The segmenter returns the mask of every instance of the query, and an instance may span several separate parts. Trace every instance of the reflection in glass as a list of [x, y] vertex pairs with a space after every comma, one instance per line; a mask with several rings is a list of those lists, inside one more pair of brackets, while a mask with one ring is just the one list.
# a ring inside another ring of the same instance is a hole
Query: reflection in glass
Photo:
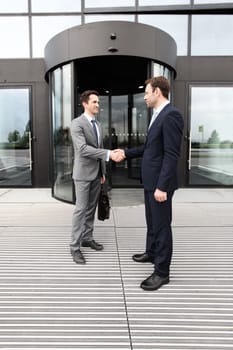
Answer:
[[102, 127], [103, 137], [104, 148], [110, 149], [109, 127], [109, 96], [99, 96], [99, 104], [100, 108], [99, 109], [99, 113], [97, 117], [98, 121], [100, 121]]
[[85, 23], [99, 22], [102, 21], [129, 21], [133, 22], [134, 20], [134, 16], [132, 15], [121, 15], [115, 14], [117, 15], [86, 15], [85, 18]]
[[138, 22], [150, 25], [158, 28], [166, 32], [176, 41], [177, 47], [177, 55], [187, 55], [187, 44], [188, 22], [188, 15], [138, 15]]
[[159, 6], [176, 5], [185, 5], [190, 4], [190, 0], [139, 0], [139, 6]]
[[2, 116], [0, 120], [0, 186], [25, 186], [23, 187], [31, 186], [31, 172], [32, 168], [31, 149], [30, 118], [30, 88], [0, 88], [0, 115]]
[[127, 6], [125, 7], [135, 6], [135, 0], [116, 0], [113, 2], [112, 2], [108, 0], [85, 0], [85, 7], [88, 8], [105, 7], [122, 7]]
[[208, 0], [210, 1], [206, 0], [194, 0], [194, 4], [210, 4], [208, 5], [217, 4], [232, 3], [232, 0]]
[[8, 1], [4, 0], [0, 0], [0, 13], [10, 13], [14, 12], [15, 13], [21, 12], [21, 13], [29, 11], [28, 10], [28, 0], [14, 0]]
[[[144, 91], [141, 93], [133, 95], [132, 119], [130, 127], [131, 127], [129, 138], [129, 147], [136, 147], [140, 146], [144, 144], [146, 140], [148, 125], [148, 109], [146, 104], [144, 100]], [[128, 160], [129, 174], [130, 177], [139, 180], [141, 175], [141, 158], [136, 158], [134, 159]]]
[[[112, 149], [117, 148], [125, 149], [129, 147], [129, 128], [128, 119], [129, 121], [128, 114], [128, 95], [123, 95], [119, 96], [112, 96], [111, 101], [111, 126], [110, 135], [111, 143], [110, 145]], [[122, 161], [124, 162], [118, 163], [112, 163], [111, 172], [111, 176], [112, 184], [115, 185], [123, 184], [123, 187], [129, 181], [127, 165], [127, 160]]]
[[30, 53], [29, 52], [29, 45], [28, 16], [23, 16], [21, 17], [0, 17], [0, 45], [1, 47], [0, 58], [29, 58]]
[[166, 67], [157, 63], [154, 63], [153, 68], [153, 76], [163, 76], [169, 80], [169, 81], [171, 85], [172, 80], [172, 76], [171, 76], [172, 74], [170, 70]]
[[[100, 96], [100, 110], [98, 120], [101, 122], [104, 136], [104, 148], [111, 149], [119, 148], [124, 149], [137, 146], [144, 143], [145, 141], [147, 131], [148, 119], [147, 107], [143, 99], [144, 93], [132, 95], [106, 96]], [[126, 160], [120, 163], [111, 162], [107, 163], [107, 179], [112, 187], [120, 186], [122, 187], [126, 186], [135, 187], [141, 186], [139, 181], [140, 175], [140, 159], [135, 159], [131, 160]], [[133, 106], [129, 110], [129, 104]]]
[[44, 50], [45, 46], [50, 39], [54, 36], [60, 32], [73, 26], [80, 25], [81, 23], [81, 16], [42, 16], [44, 17], [38, 16], [33, 16], [32, 19], [33, 46], [33, 57], [44, 57]]
[[[232, 15], [202, 15], [200, 16], [196, 15], [192, 17], [192, 26], [191, 55], [217, 55], [221, 56], [226, 55], [233, 55], [233, 45], [228, 44], [233, 42], [233, 26]], [[208, 30], [205, 29], [208, 28]]]
[[81, 0], [75, 0], [77, 1], [71, 0], [58, 0], [60, 1], [54, 0], [31, 0], [32, 13], [33, 12], [80, 12], [81, 10]]
[[72, 117], [72, 109], [71, 98], [72, 94], [71, 75], [71, 65], [69, 64], [54, 70], [52, 77], [52, 93], [53, 127], [54, 158], [53, 189], [55, 196], [66, 201], [72, 201], [72, 146], [70, 134], [70, 125]]
[[173, 99], [172, 98], [173, 88], [172, 90], [173, 82], [173, 71], [171, 71], [166, 67], [157, 63], [155, 63], [153, 64], [153, 68], [152, 75], [155, 76], [163, 76], [169, 80], [170, 86], [169, 100]]
[[233, 87], [191, 87], [191, 119], [190, 142], [189, 175], [189, 184], [194, 185], [233, 185], [233, 99]]

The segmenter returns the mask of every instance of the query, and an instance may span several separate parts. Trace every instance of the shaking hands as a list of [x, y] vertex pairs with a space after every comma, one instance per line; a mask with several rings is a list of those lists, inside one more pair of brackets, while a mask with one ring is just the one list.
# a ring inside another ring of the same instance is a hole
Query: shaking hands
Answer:
[[124, 160], [126, 158], [124, 150], [120, 149], [114, 149], [116, 150], [112, 150], [110, 153], [110, 156], [111, 160], [115, 161], [116, 162], [120, 162]]

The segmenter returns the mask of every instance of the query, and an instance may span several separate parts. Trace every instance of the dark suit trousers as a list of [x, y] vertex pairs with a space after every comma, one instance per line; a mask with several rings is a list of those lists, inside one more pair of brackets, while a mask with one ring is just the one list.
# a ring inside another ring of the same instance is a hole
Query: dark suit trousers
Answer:
[[150, 257], [154, 258], [154, 262], [155, 272], [162, 277], [168, 276], [170, 271], [170, 266], [172, 254], [172, 231], [171, 227], [172, 215], [172, 200], [173, 192], [168, 194], [168, 199], [164, 202], [157, 202], [154, 198], [154, 192], [150, 191], [144, 191], [145, 199], [146, 220], [147, 226], [146, 251]]

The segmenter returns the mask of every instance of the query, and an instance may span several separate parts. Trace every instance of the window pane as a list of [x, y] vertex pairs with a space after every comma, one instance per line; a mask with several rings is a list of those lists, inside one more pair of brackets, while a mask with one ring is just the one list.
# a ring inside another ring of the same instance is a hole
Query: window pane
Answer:
[[29, 58], [30, 53], [29, 52], [29, 34], [28, 17], [23, 16], [21, 17], [0, 17], [0, 33], [3, 35], [0, 35], [0, 47], [2, 48], [0, 52], [0, 58]]
[[134, 20], [134, 15], [88, 15], [86, 16], [85, 17], [85, 23], [97, 22], [104, 21], [129, 21], [133, 22]]
[[172, 76], [173, 76], [171, 71], [166, 67], [157, 63], [154, 63], [153, 68], [153, 76], [163, 76], [169, 80], [170, 84], [172, 84]]
[[30, 149], [31, 142], [30, 133], [30, 88], [0, 88], [0, 114], [2, 117], [0, 121], [0, 186], [31, 186], [31, 154]]
[[192, 16], [192, 30], [191, 53], [193, 55], [233, 55], [233, 45], [229, 44], [233, 42], [233, 15], [203, 15], [201, 16]]
[[44, 50], [45, 46], [50, 39], [55, 35], [64, 30], [77, 25], [81, 24], [81, 16], [41, 16], [36, 16], [32, 18], [33, 46], [33, 57], [44, 57]]
[[213, 3], [217, 4], [216, 3], [218, 4], [231, 3], [232, 3], [232, 0], [208, 0], [210, 1], [204, 0], [194, 0], [194, 4], [208, 4], [212, 5]]
[[172, 36], [176, 42], [177, 46], [177, 55], [187, 55], [187, 44], [188, 22], [188, 17], [185, 15], [139, 15], [138, 18], [138, 22], [146, 24], [151, 25], [165, 31], [166, 32]]
[[190, 133], [191, 139], [189, 184], [199, 185], [233, 185], [233, 132], [233, 87], [192, 87], [191, 92], [191, 129]]
[[24, 12], [28, 12], [28, 0], [14, 0], [8, 1], [4, 0], [0, 0], [0, 13], [11, 13]]
[[108, 1], [110, 0], [85, 0], [85, 7], [88, 8], [105, 7], [126, 7], [135, 6], [135, 0], [126, 0], [128, 1], [122, 0], [116, 0], [113, 2]]
[[175, 5], [190, 4], [190, 0], [139, 0], [139, 6], [155, 6], [159, 5], [162, 6], [171, 5]]
[[81, 0], [54, 0], [31, 0], [32, 2], [32, 12], [80, 12], [81, 10]]

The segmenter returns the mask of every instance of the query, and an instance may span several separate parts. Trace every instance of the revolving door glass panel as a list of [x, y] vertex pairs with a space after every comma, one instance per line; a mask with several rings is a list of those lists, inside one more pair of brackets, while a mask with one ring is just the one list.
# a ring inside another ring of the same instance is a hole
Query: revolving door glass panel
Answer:
[[[100, 96], [100, 110], [98, 118], [102, 125], [104, 137], [104, 147], [108, 149], [113, 149], [117, 148], [124, 149], [139, 146], [145, 142], [148, 122], [148, 112], [143, 99], [144, 93], [138, 93], [140, 94], [113, 96], [109, 97], [105, 96]], [[141, 158], [128, 160], [117, 163], [110, 161], [107, 165], [107, 178], [111, 187], [140, 187], [140, 172]]]
[[71, 73], [71, 63], [55, 70], [52, 74], [52, 99], [53, 121], [53, 154], [54, 158], [53, 171], [53, 195], [56, 197], [65, 201], [72, 202], [73, 200], [72, 171], [72, 144], [70, 134], [70, 125], [72, 117], [72, 107], [71, 98], [72, 94]]

